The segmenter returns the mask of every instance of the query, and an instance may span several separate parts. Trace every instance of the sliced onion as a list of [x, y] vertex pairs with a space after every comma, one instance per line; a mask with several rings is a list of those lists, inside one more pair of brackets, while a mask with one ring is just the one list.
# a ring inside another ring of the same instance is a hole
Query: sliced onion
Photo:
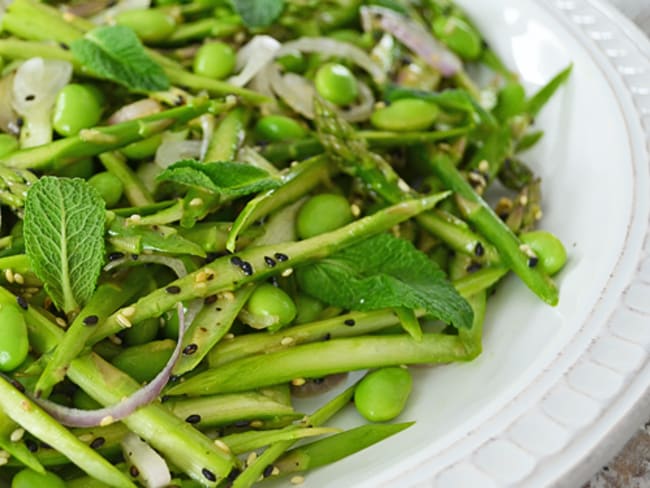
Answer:
[[200, 155], [202, 142], [197, 140], [185, 140], [186, 132], [165, 132], [162, 137], [162, 141], [156, 151], [154, 160], [157, 165], [162, 168], [166, 168], [174, 163], [184, 159], [198, 159]]
[[322, 37], [304, 37], [299, 39], [285, 43], [276, 53], [277, 57], [297, 51], [304, 52], [320, 53], [341, 58], [345, 58], [351, 61], [366, 71], [373, 79], [378, 84], [384, 84], [386, 75], [380, 66], [371, 59], [366, 52], [350, 43]]
[[136, 467], [139, 474], [138, 477], [143, 484], [148, 488], [160, 488], [171, 485], [171, 476], [169, 468], [165, 460], [150, 446], [136, 435], [132, 433], [128, 433], [124, 438], [121, 443], [125, 459], [132, 465]]
[[[176, 274], [179, 279], [187, 275], [187, 270], [183, 261], [177, 258], [173, 258], [165, 255], [147, 254], [142, 254], [138, 256], [138, 262], [146, 262], [160, 264], [168, 267]], [[105, 271], [110, 271], [123, 264], [129, 262], [129, 263], [133, 262], [131, 256], [126, 256], [122, 258], [110, 261], [103, 269]]]
[[111, 406], [93, 410], [85, 410], [67, 407], [58, 404], [44, 399], [34, 399], [37, 403], [55, 419], [64, 425], [71, 427], [92, 427], [101, 425], [108, 419], [118, 421], [127, 417], [139, 408], [152, 402], [157, 398], [169, 380], [173, 368], [181, 353], [183, 339], [186, 329], [185, 311], [180, 302], [177, 307], [179, 319], [179, 334], [176, 346], [168, 362], [152, 381], [127, 398], [116, 404]]
[[103, 10], [89, 19], [94, 23], [98, 25], [114, 22], [115, 17], [122, 12], [133, 10], [143, 10], [149, 8], [150, 4], [150, 0], [121, 0], [115, 5], [109, 8]]
[[390, 9], [377, 6], [364, 6], [360, 9], [362, 24], [365, 31], [371, 30], [375, 26], [392, 35], [419, 56], [430, 66], [438, 71], [445, 77], [452, 76], [462, 69], [462, 62], [458, 57], [437, 40], [420, 24]]
[[276, 52], [280, 49], [281, 45], [277, 40], [270, 36], [266, 35], [256, 35], [238, 51], [237, 56], [236, 68], [239, 72], [239, 74], [228, 79], [228, 82], [236, 86], [245, 86], [273, 59]]
[[150, 98], [146, 98], [124, 106], [123, 106], [111, 115], [108, 120], [109, 125], [117, 124], [131, 120], [155, 114], [162, 111], [162, 105], [157, 101]]
[[14, 74], [12, 73], [0, 79], [0, 129], [5, 132], [15, 135], [19, 135], [19, 128], [17, 122], [18, 116], [12, 107], [13, 91], [13, 84]]
[[71, 80], [73, 68], [68, 61], [45, 59], [35, 56], [23, 62], [16, 72], [13, 83], [13, 97], [12, 104], [17, 113], [24, 117], [25, 123], [21, 132], [21, 147], [32, 147], [50, 142], [52, 138], [51, 113], [58, 93]]
[[299, 386], [291, 385], [290, 388], [293, 395], [299, 398], [307, 398], [322, 394], [336, 387], [348, 377], [348, 373], [340, 373], [336, 374], [328, 375], [322, 378], [314, 379], [306, 379], [305, 383]]
[[213, 133], [215, 129], [215, 117], [211, 114], [205, 114], [200, 117], [200, 123], [202, 132], [202, 136], [199, 157], [201, 161], [204, 161], [209, 148]]

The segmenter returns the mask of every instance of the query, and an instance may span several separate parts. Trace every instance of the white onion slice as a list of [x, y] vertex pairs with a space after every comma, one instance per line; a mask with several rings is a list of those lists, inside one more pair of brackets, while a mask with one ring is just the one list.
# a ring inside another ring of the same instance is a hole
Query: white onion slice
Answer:
[[143, 484], [148, 488], [161, 488], [167, 486], [171, 483], [171, 476], [169, 468], [165, 460], [150, 446], [136, 435], [132, 433], [128, 433], [121, 442], [124, 456], [138, 471], [138, 477]]
[[200, 148], [199, 157], [200, 161], [204, 161], [209, 148], [211, 139], [216, 125], [214, 116], [211, 114], [205, 114], [200, 117], [200, 122], [202, 133], [201, 144]]
[[71, 80], [73, 68], [68, 61], [45, 59], [35, 56], [23, 62], [16, 72], [13, 82], [13, 97], [12, 104], [17, 113], [24, 117], [24, 123], [21, 133], [21, 147], [31, 147], [40, 145], [50, 142], [52, 138], [51, 113], [58, 93]]
[[111, 125], [117, 124], [139, 118], [155, 114], [162, 111], [162, 105], [157, 101], [150, 98], [146, 98], [123, 106], [120, 108], [110, 116], [107, 122]]
[[274, 57], [281, 45], [277, 40], [270, 36], [266, 35], [256, 35], [238, 51], [237, 55], [236, 68], [240, 74], [229, 78], [228, 82], [236, 86], [244, 86], [250, 82]]
[[[183, 261], [177, 258], [173, 258], [165, 255], [147, 254], [142, 254], [138, 256], [138, 262], [147, 262], [161, 264], [168, 267], [176, 274], [179, 279], [187, 275], [186, 267]], [[125, 257], [113, 260], [104, 266], [103, 271], [110, 271], [123, 264], [128, 262], [132, 262], [132, 258], [129, 256], [125, 256]]]
[[115, 5], [103, 10], [99, 13], [91, 17], [90, 19], [95, 25], [100, 25], [114, 22], [115, 17], [122, 12], [133, 10], [143, 10], [149, 8], [150, 4], [150, 0], [121, 0]]
[[368, 31], [376, 26], [393, 36], [423, 59], [423, 61], [446, 77], [452, 76], [462, 69], [462, 61], [435, 38], [420, 24], [390, 9], [377, 6], [363, 6], [360, 10], [363, 29]]
[[102, 425], [106, 420], [117, 421], [127, 417], [137, 409], [154, 401], [159, 395], [169, 380], [173, 368], [181, 353], [183, 337], [187, 328], [184, 309], [180, 302], [177, 307], [179, 319], [179, 336], [174, 350], [169, 360], [165, 366], [156, 376], [153, 380], [130, 396], [117, 404], [99, 409], [88, 410], [66, 407], [44, 399], [34, 399], [37, 403], [55, 419], [64, 425], [71, 427], [92, 427]]
[[186, 132], [165, 132], [162, 137], [162, 141], [156, 151], [154, 160], [157, 165], [164, 169], [176, 162], [186, 159], [198, 159], [201, 151], [202, 142], [198, 140], [185, 140]]
[[366, 71], [373, 79], [378, 84], [384, 84], [386, 75], [380, 66], [371, 59], [365, 51], [349, 43], [328, 38], [322, 37], [304, 37], [299, 39], [285, 43], [276, 53], [277, 57], [297, 51], [304, 52], [321, 53], [331, 56], [340, 57], [348, 59]]

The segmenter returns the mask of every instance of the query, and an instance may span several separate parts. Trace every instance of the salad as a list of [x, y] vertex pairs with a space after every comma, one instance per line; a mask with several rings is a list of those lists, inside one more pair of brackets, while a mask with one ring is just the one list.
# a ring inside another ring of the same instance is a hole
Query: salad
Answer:
[[[525, 154], [544, 134], [533, 127], [536, 115], [570, 76], [570, 65], [531, 95], [489, 46], [466, 13], [448, 0], [337, 0], [319, 1], [247, 0], [78, 0], [68, 3], [11, 0], [1, 15], [0, 147], [0, 487], [248, 486], [278, 476], [300, 485], [307, 471], [356, 453], [413, 425], [402, 413], [414, 384], [408, 366], [470, 361], [479, 355], [487, 300], [511, 271], [542, 301], [555, 306], [559, 293], [552, 278], [567, 261], [563, 245], [553, 234], [536, 228], [543, 216], [540, 180], [524, 162]], [[337, 389], [314, 411], [300, 411], [294, 399]], [[337, 427], [336, 415], [344, 409], [357, 409], [360, 425], [346, 431]], [[340, 387], [348, 372], [366, 372], [351, 387]]]

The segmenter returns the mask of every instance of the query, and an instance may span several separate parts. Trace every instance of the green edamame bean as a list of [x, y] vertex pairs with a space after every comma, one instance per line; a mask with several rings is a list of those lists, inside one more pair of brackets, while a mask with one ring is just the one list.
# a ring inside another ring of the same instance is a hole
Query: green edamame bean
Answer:
[[314, 80], [316, 90], [323, 98], [337, 105], [347, 105], [353, 102], [358, 96], [358, 89], [357, 80], [349, 69], [344, 65], [337, 63], [326, 63], [317, 70]]
[[134, 31], [143, 42], [159, 42], [164, 40], [174, 32], [176, 25], [174, 18], [161, 10], [153, 9], [137, 9], [120, 12], [115, 19], [117, 24], [129, 27]]
[[64, 177], [89, 179], [95, 173], [94, 163], [92, 158], [86, 158], [61, 167], [56, 169], [54, 173], [57, 176]]
[[18, 140], [14, 137], [8, 134], [0, 134], [0, 157], [7, 155], [14, 151], [18, 149], [19, 145]]
[[299, 123], [292, 118], [280, 115], [268, 115], [259, 119], [255, 127], [255, 131], [260, 139], [269, 142], [275, 142], [299, 139], [305, 137], [306, 131]]
[[7, 372], [12, 371], [26, 360], [29, 350], [29, 344], [26, 324], [22, 312], [14, 304], [2, 304], [0, 307], [0, 371]]
[[318, 319], [320, 314], [325, 309], [325, 304], [322, 302], [308, 295], [300, 294], [294, 298], [297, 311], [295, 322], [297, 324], [309, 323]]
[[480, 35], [465, 21], [457, 17], [441, 17], [436, 18], [433, 22], [432, 26], [434, 34], [453, 51], [461, 57], [468, 60], [475, 60], [480, 56], [482, 49], [482, 44]]
[[370, 119], [372, 125], [377, 128], [382, 130], [397, 131], [415, 131], [428, 129], [435, 121], [439, 113], [438, 107], [433, 103], [418, 99], [399, 99], [387, 106], [374, 111]]
[[497, 105], [494, 110], [495, 115], [501, 120], [506, 120], [511, 117], [518, 115], [524, 112], [526, 108], [526, 94], [522, 85], [517, 82], [508, 82], [499, 92]]
[[103, 97], [100, 91], [91, 85], [71, 83], [65, 86], [57, 95], [53, 112], [53, 127], [59, 135], [70, 136], [78, 134], [83, 129], [93, 127], [99, 122], [102, 112]]
[[197, 52], [194, 60], [193, 69], [196, 74], [212, 78], [222, 79], [231, 74], [235, 67], [236, 61], [236, 55], [233, 49], [229, 45], [222, 42], [210, 42], [202, 45]]
[[355, 391], [354, 400], [356, 408], [363, 417], [372, 422], [382, 422], [394, 419], [401, 413], [405, 406], [412, 388], [412, 378], [410, 373], [407, 369], [399, 367], [388, 367], [371, 372], [361, 380]]
[[296, 230], [299, 237], [305, 239], [337, 229], [351, 222], [354, 218], [351, 211], [350, 206], [346, 198], [337, 194], [322, 193], [313, 197], [303, 204], [298, 213], [296, 221]]
[[[155, 341], [142, 345], [126, 348], [112, 360], [112, 364], [139, 382], [149, 381], [154, 378], [169, 360], [176, 345], [173, 340], [165, 339], [167, 340]], [[145, 362], [142, 358], [146, 358]]]
[[114, 207], [120, 200], [122, 196], [124, 188], [121, 180], [111, 173], [107, 172], [101, 172], [92, 176], [87, 182], [96, 189], [105, 202], [108, 208]]
[[65, 482], [58, 476], [51, 472], [46, 471], [44, 475], [30, 469], [25, 469], [17, 473], [13, 478], [11, 486], [13, 488], [32, 488], [36, 487], [43, 488], [66, 488]]
[[155, 154], [162, 141], [162, 133], [159, 133], [147, 138], [130, 144], [122, 148], [121, 151], [127, 158], [139, 160], [151, 157]]
[[565, 264], [567, 259], [566, 249], [560, 240], [553, 234], [547, 231], [539, 230], [524, 233], [519, 236], [522, 243], [529, 245], [538, 258], [538, 266], [549, 275], [553, 275], [560, 271]]
[[272, 328], [279, 328], [292, 322], [297, 314], [296, 306], [292, 298], [282, 289], [268, 283], [264, 283], [256, 288], [249, 298], [246, 307], [247, 311], [254, 316], [266, 318], [273, 318], [273, 323], [269, 326]]
[[159, 320], [156, 318], [152, 319], [148, 319], [139, 323], [138, 326], [126, 329], [123, 334], [123, 342], [129, 346], [142, 345], [154, 340], [157, 336], [160, 329]]

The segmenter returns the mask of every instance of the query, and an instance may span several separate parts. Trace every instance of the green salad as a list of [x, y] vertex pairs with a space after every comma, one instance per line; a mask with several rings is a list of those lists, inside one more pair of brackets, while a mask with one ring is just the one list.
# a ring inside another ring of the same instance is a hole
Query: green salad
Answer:
[[[525, 162], [525, 152], [543, 137], [533, 120], [569, 76], [570, 66], [530, 94], [483, 38], [469, 16], [449, 0], [77, 0], [67, 3], [11, 0], [0, 14], [0, 487], [250, 486], [271, 477], [300, 485], [306, 472], [356, 453], [413, 425], [407, 406], [414, 383], [408, 366], [470, 361], [479, 355], [487, 299], [511, 271], [546, 304], [556, 305], [559, 291], [551, 277], [565, 265], [566, 251], [556, 236], [536, 227], [542, 217], [540, 180]], [[347, 430], [337, 427], [337, 413], [357, 410], [358, 426]], [[302, 411], [296, 398], [322, 395], [316, 411]], [[357, 382], [345, 378], [351, 371], [365, 372]]]

